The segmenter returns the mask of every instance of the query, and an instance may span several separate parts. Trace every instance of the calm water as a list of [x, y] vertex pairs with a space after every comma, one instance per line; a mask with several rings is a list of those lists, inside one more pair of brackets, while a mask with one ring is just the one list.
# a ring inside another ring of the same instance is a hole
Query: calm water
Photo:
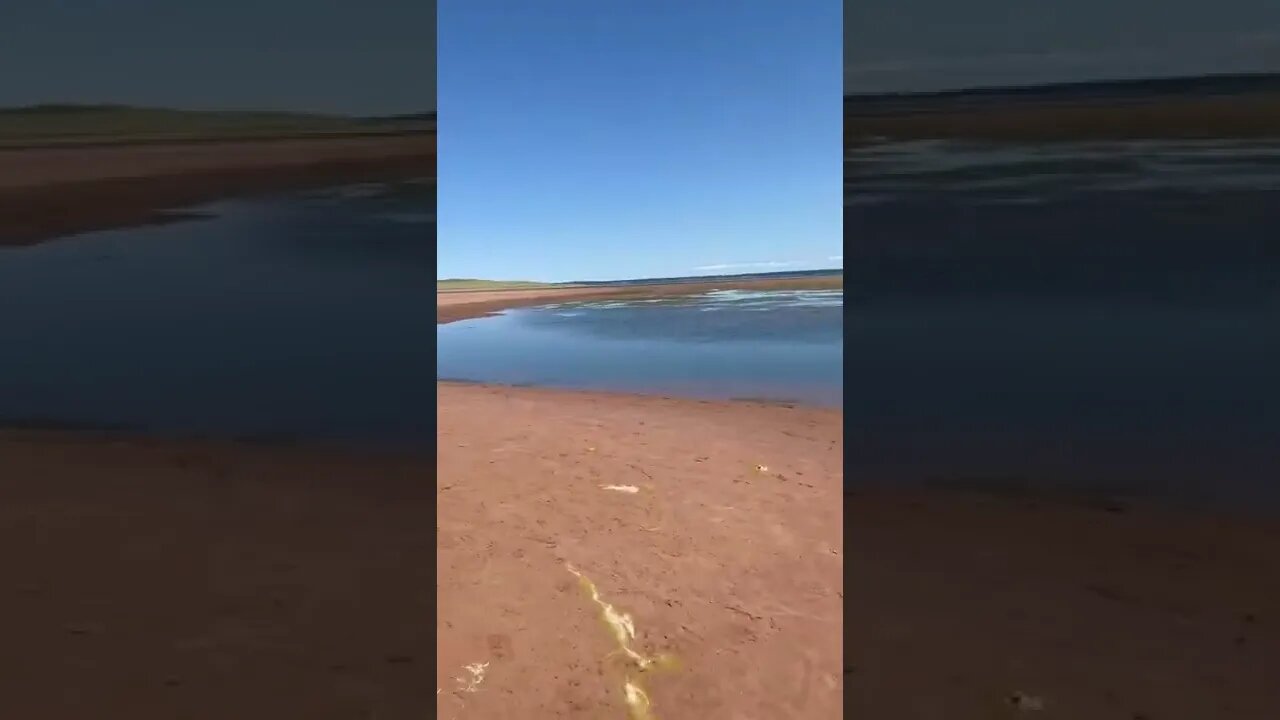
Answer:
[[440, 341], [440, 377], [714, 397], [747, 397], [839, 404], [841, 372], [840, 293], [715, 294], [686, 301], [626, 305], [594, 304], [517, 311], [495, 318], [435, 326], [434, 186], [422, 182], [388, 186], [373, 185], [210, 205], [207, 219], [179, 224], [94, 233], [28, 248], [0, 249], [0, 424], [42, 427], [120, 427], [181, 434], [326, 438], [414, 443], [434, 439], [436, 341]]
[[434, 380], [429, 370], [434, 358], [434, 187], [424, 182], [391, 186], [367, 186], [210, 206], [211, 219], [173, 225], [96, 233], [28, 248], [0, 249], [0, 422], [34, 425], [123, 426], [184, 433], [405, 439], [426, 437], [434, 421]]
[[451, 323], [439, 327], [438, 373], [441, 378], [586, 389], [614, 390], [708, 398], [754, 398], [839, 406], [842, 401], [842, 291], [718, 291], [690, 298], [620, 302], [591, 302], [512, 310], [496, 317]]
[[869, 147], [846, 157], [846, 288], [851, 295], [846, 324], [851, 401], [847, 410], [852, 478], [1020, 488], [1039, 484], [1214, 502], [1280, 504], [1280, 143], [1148, 142], [1026, 146], [925, 142]]

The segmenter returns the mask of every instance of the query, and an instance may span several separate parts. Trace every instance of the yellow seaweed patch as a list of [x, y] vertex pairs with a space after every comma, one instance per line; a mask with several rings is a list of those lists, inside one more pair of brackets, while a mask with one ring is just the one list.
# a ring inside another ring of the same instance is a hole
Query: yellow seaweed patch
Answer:
[[647, 694], [636, 682], [629, 679], [624, 682], [624, 694], [632, 720], [654, 720], [651, 711], [651, 704]]
[[475, 693], [484, 680], [489, 663], [472, 663], [463, 667], [470, 673], [471, 677], [467, 679], [459, 678], [454, 678], [461, 686], [462, 692]]
[[[630, 615], [619, 610], [602, 598], [596, 585], [587, 577], [571, 565], [566, 565], [567, 569], [579, 579], [580, 584], [596, 605], [600, 608], [601, 616], [618, 646], [617, 652], [626, 656], [636, 667], [639, 671], [644, 672], [654, 667], [669, 667], [673, 665], [673, 660], [666, 656], [646, 657], [635, 650], [630, 646], [636, 635], [633, 619]], [[624, 697], [632, 720], [656, 720], [651, 711], [651, 702], [647, 694], [638, 680], [629, 675], [624, 678], [623, 689]]]

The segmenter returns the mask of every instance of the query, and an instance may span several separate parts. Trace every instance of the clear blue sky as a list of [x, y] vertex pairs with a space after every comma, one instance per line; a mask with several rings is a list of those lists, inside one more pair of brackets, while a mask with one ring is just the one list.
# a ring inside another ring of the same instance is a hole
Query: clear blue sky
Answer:
[[397, 0], [321, 2], [314, 0], [0, 0], [0, 107], [41, 103], [115, 103], [221, 109], [277, 109], [358, 114], [387, 114], [435, 110], [435, 0]]
[[1280, 71], [1280, 3], [1275, 0], [1073, 0], [1066, 2], [1033, 4], [1020, 0], [851, 0], [846, 18], [846, 88], [853, 93], [932, 90], [978, 86], [1224, 73]]
[[608, 279], [840, 267], [842, 250], [842, 9], [840, 0], [546, 0], [440, 0], [438, 22], [439, 159], [438, 164], [438, 277], [547, 280]]

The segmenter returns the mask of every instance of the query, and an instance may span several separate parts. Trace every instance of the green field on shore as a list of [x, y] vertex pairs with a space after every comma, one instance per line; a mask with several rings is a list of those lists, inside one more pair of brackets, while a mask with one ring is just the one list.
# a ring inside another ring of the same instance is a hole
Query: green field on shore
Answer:
[[432, 113], [387, 117], [360, 117], [265, 111], [205, 111], [108, 105], [69, 105], [41, 105], [13, 108], [0, 108], [0, 147], [12, 148], [85, 144], [143, 143], [148, 142], [323, 137], [434, 132], [436, 122]]

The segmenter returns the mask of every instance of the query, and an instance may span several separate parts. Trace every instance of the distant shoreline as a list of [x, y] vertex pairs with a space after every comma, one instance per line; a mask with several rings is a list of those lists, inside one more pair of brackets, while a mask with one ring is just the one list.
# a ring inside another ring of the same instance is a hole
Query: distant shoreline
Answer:
[[432, 135], [419, 131], [408, 131], [396, 129], [362, 129], [353, 130], [300, 132], [286, 131], [241, 136], [221, 137], [182, 134], [162, 135], [146, 135], [134, 137], [112, 138], [91, 137], [51, 138], [33, 140], [7, 141], [0, 140], [0, 151], [70, 149], [175, 145], [206, 145], [251, 142], [255, 143], [323, 140], [324, 141], [360, 138], [419, 138]]
[[1253, 98], [1205, 98], [1127, 101], [1103, 104], [1099, 101], [999, 105], [995, 103], [981, 107], [942, 108], [871, 114], [852, 113], [845, 109], [846, 146], [854, 147], [878, 142], [935, 139], [1038, 142], [1144, 140], [1249, 139], [1280, 138], [1280, 94]]
[[813, 277], [720, 279], [703, 282], [673, 282], [664, 284], [622, 285], [582, 287], [551, 287], [535, 289], [448, 291], [437, 293], [437, 323], [442, 324], [491, 315], [507, 309], [540, 305], [558, 301], [584, 301], [606, 299], [640, 299], [691, 295], [717, 290], [743, 289], [748, 290], [815, 290], [843, 288], [843, 273]]
[[333, 186], [337, 184], [402, 180], [435, 176], [435, 137], [430, 133], [286, 139], [115, 144], [76, 147], [0, 148], [0, 246], [29, 245], [84, 232], [171, 222], [189, 216], [170, 212], [236, 196]]
[[1280, 75], [1254, 75], [1080, 83], [903, 94], [847, 95], [844, 101], [846, 147], [853, 147], [887, 141], [938, 139], [1041, 142], [1158, 139], [1245, 139], [1280, 138]]

